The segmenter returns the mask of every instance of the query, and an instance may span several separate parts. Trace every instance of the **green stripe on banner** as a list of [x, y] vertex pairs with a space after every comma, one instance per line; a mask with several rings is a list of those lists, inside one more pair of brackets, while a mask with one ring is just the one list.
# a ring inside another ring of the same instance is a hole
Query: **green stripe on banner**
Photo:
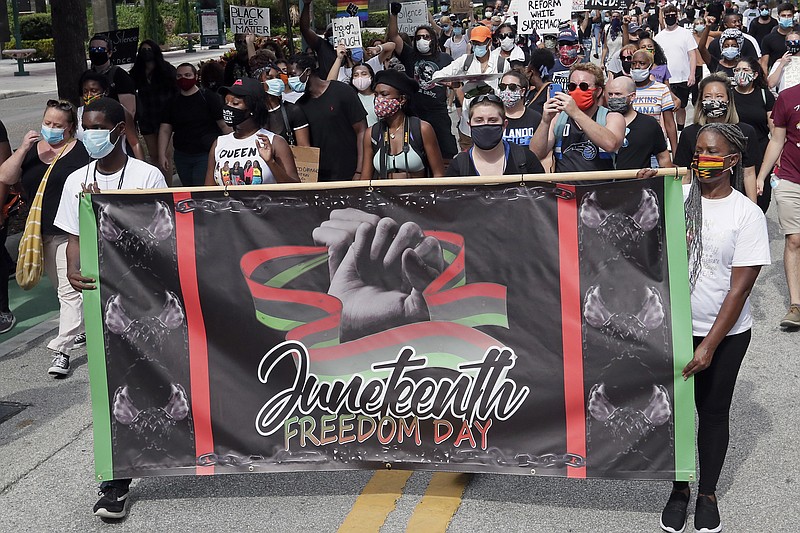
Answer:
[[455, 320], [451, 322], [471, 327], [484, 326], [499, 326], [508, 328], [508, 320], [506, 315], [498, 313], [488, 313], [484, 314], [479, 314], [470, 316]]
[[82, 195], [80, 199], [79, 215], [81, 271], [84, 276], [95, 279], [96, 290], [83, 291], [83, 300], [85, 327], [87, 338], [87, 347], [91, 397], [92, 402], [95, 469], [97, 479], [103, 481], [114, 479], [113, 470], [110, 404], [106, 365], [100, 285], [97, 221], [92, 206], [90, 195]]
[[695, 430], [694, 377], [685, 382], [680, 372], [693, 357], [693, 349], [690, 296], [689, 288], [684, 203], [681, 181], [665, 175], [665, 220], [670, 292], [674, 375], [674, 395], [675, 463], [675, 479], [679, 481], [690, 481], [695, 479]]
[[271, 328], [280, 331], [289, 331], [306, 323], [302, 322], [289, 320], [271, 316], [256, 310], [257, 319], [262, 323]]
[[280, 288], [298, 277], [322, 264], [326, 263], [328, 258], [328, 254], [322, 254], [318, 256], [287, 269], [276, 275], [265, 283], [266, 286], [276, 288]]
[[449, 265], [450, 264], [456, 259], [457, 255], [449, 250], [443, 249], [442, 252], [444, 261]]

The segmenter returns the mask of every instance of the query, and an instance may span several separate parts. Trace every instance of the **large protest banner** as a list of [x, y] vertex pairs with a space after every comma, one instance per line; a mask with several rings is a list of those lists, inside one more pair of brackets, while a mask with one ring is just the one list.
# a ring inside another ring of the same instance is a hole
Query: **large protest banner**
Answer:
[[82, 197], [80, 211], [82, 273], [97, 280], [98, 289], [84, 292], [93, 411], [97, 479], [167, 475], [384, 468], [615, 478], [694, 479], [693, 382], [683, 382], [679, 371], [693, 355], [681, 182], [671, 177], [577, 186], [517, 179], [489, 185], [453, 184], [441, 179], [429, 185], [327, 184], [106, 193]]

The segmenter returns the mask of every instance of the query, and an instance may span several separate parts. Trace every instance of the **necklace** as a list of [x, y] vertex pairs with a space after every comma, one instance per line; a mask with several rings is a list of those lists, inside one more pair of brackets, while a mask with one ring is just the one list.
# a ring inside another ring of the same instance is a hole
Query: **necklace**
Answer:
[[405, 122], [402, 122], [398, 127], [394, 129], [394, 132], [389, 135], [391, 139], [395, 139], [396, 135], [396, 134], [400, 128], [404, 126]]

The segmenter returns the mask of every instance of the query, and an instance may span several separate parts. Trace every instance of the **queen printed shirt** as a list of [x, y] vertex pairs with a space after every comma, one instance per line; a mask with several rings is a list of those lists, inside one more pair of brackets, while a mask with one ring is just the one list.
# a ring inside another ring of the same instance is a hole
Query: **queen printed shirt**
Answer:
[[266, 135], [272, 141], [275, 134], [264, 128], [245, 138], [237, 139], [232, 133], [218, 137], [215, 152], [214, 180], [219, 185], [246, 185], [271, 184], [276, 182], [274, 177], [266, 162], [261, 157], [256, 142], [258, 134]]

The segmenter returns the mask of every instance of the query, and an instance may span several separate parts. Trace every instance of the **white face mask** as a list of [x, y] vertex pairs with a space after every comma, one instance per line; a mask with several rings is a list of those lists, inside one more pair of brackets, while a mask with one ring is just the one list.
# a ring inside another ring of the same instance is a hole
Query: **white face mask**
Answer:
[[502, 50], [507, 51], [511, 51], [514, 47], [514, 42], [513, 38], [509, 37], [508, 37], [501, 40], [501, 46]]
[[362, 91], [370, 87], [372, 82], [372, 78], [368, 77], [360, 76], [361, 77], [356, 77], [352, 79], [352, 84], [353, 82], [354, 87], [360, 91]]
[[632, 78], [634, 82], [639, 82], [637, 83], [643, 82], [649, 78], [650, 74], [650, 69], [631, 69], [630, 73]]
[[416, 47], [419, 52], [423, 54], [426, 54], [430, 52], [431, 46], [431, 42], [428, 40], [421, 39], [421, 40], [416, 41]]

